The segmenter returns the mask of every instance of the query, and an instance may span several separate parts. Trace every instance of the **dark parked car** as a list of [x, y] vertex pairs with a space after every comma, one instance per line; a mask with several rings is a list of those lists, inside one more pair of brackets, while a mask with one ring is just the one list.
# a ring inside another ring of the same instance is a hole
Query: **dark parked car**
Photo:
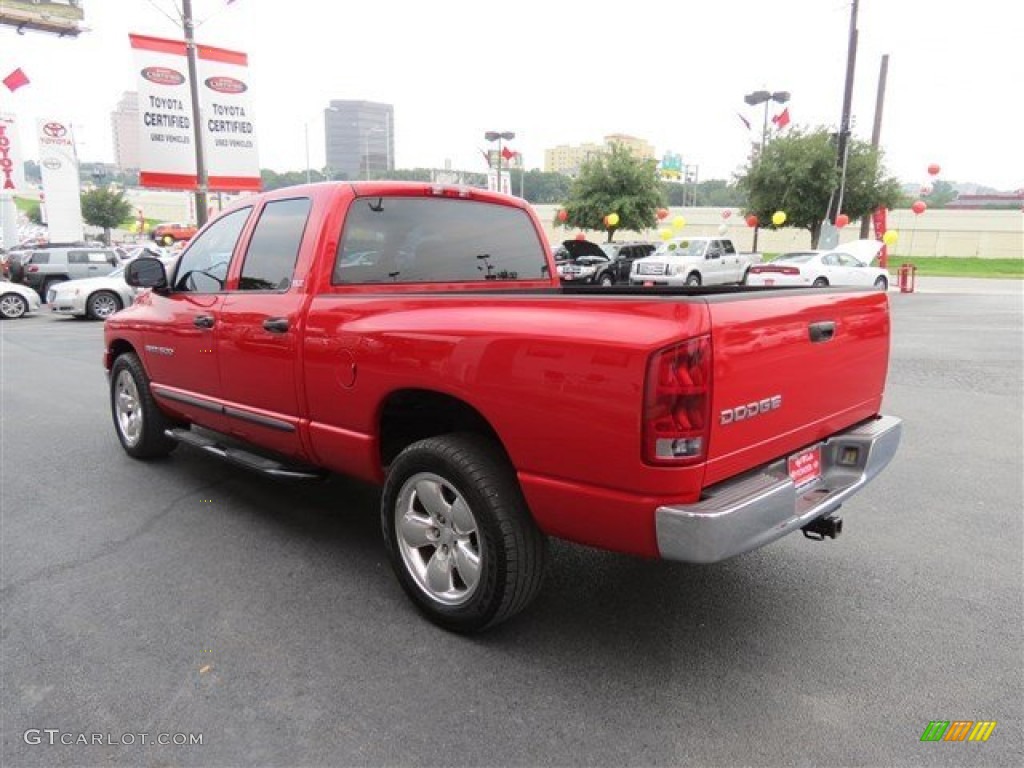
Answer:
[[[597, 244], [586, 240], [566, 240], [556, 251], [557, 268], [560, 278], [564, 282], [610, 286], [616, 284], [628, 284], [631, 266], [634, 260], [648, 255], [655, 250], [656, 246], [650, 243], [633, 242]], [[558, 250], [563, 250], [568, 258], [558, 259]]]

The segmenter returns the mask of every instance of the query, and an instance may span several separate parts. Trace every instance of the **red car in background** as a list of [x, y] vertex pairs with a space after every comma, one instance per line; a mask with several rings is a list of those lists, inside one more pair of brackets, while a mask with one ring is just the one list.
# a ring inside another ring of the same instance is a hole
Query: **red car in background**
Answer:
[[192, 225], [181, 223], [165, 223], [156, 226], [150, 236], [153, 240], [166, 246], [171, 245], [176, 242], [190, 240], [196, 233], [198, 228]]

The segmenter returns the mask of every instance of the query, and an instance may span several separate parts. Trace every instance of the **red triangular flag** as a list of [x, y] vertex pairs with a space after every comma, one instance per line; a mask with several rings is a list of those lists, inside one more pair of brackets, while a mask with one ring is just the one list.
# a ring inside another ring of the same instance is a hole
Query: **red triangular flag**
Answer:
[[787, 107], [780, 113], [772, 118], [772, 121], [778, 130], [781, 130], [789, 124], [790, 120], [789, 112]]
[[3, 79], [3, 84], [12, 92], [23, 86], [28, 84], [30, 82], [23, 70], [19, 67], [12, 72]]
[[506, 145], [502, 150], [501, 154], [504, 159], [509, 160], [516, 156], [516, 152], [511, 150]]

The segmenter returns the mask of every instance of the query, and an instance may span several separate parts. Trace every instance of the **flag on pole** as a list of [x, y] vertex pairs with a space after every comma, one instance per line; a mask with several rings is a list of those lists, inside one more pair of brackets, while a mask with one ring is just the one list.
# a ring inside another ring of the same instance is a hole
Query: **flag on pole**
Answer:
[[507, 145], [501, 150], [502, 157], [506, 160], [510, 160], [516, 156], [518, 152], [512, 151]]
[[26, 85], [30, 82], [27, 76], [21, 68], [19, 67], [12, 72], [3, 79], [3, 84], [12, 92], [16, 91], [19, 88]]
[[738, 112], [737, 115], [744, 125], [748, 131], [751, 130], [751, 124], [748, 119]]
[[786, 127], [790, 122], [790, 118], [788, 110], [788, 106], [780, 113], [772, 117], [772, 121], [778, 131]]

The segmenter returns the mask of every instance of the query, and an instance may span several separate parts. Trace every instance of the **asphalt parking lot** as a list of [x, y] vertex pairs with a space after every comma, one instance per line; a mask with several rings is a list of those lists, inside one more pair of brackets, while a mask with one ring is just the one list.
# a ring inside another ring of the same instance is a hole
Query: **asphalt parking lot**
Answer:
[[[391, 575], [379, 536], [376, 491], [338, 478], [314, 486], [278, 485], [182, 448], [168, 461], [142, 464], [123, 455], [109, 421], [100, 325], [43, 314], [0, 324], [2, 565], [2, 766], [18, 766], [739, 765], [1020, 765], [1024, 759], [1022, 444], [1022, 298], [1019, 281], [993, 294], [946, 289], [892, 297], [894, 340], [885, 410], [906, 420], [903, 445], [892, 466], [844, 508], [845, 532], [836, 542], [813, 543], [798, 535], [713, 567], [651, 562], [555, 542], [544, 592], [527, 613], [481, 637], [449, 635], [419, 618]], [[919, 741], [931, 720], [998, 721], [986, 743]], [[146, 742], [201, 738], [202, 744], [142, 744]]]

